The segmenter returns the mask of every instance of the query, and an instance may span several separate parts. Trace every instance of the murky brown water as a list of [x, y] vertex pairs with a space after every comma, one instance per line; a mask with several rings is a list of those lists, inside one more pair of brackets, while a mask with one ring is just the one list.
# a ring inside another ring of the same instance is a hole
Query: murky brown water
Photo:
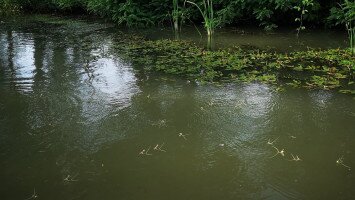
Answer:
[[176, 78], [144, 73], [112, 52], [112, 46], [117, 39], [114, 28], [102, 23], [57, 18], [45, 21], [28, 17], [2, 23], [0, 31], [0, 199], [29, 199], [37, 195], [39, 199], [226, 199], [352, 199], [355, 195], [355, 155], [355, 102], [352, 97], [329, 91], [294, 89], [278, 92], [272, 86], [254, 83], [250, 84], [200, 85]]
[[[338, 30], [323, 30], [319, 29], [313, 30], [308, 30], [301, 32], [299, 38], [296, 37], [295, 29], [289, 28], [281, 28], [271, 32], [267, 32], [258, 27], [230, 27], [228, 28], [224, 28], [216, 29], [212, 45], [216, 49], [236, 46], [240, 46], [282, 52], [289, 52], [301, 50], [306, 50], [309, 48], [320, 48], [324, 49], [335, 48], [343, 48], [348, 47], [348, 41], [346, 32]], [[200, 46], [205, 47], [207, 42], [206, 34], [202, 27], [187, 26], [182, 28], [181, 34], [181, 38], [185, 40], [191, 40]], [[156, 28], [140, 30], [126, 30], [133, 33], [139, 32], [151, 39], [169, 39], [173, 38], [173, 33], [170, 27], [161, 28], [159, 29]]]

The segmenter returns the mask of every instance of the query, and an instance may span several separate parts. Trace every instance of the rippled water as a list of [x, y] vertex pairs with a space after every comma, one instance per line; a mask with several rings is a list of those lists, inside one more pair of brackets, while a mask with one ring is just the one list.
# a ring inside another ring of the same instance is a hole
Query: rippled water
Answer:
[[[212, 47], [216, 49], [237, 46], [241, 46], [250, 48], [269, 49], [279, 52], [290, 52], [300, 50], [306, 50], [309, 48], [321, 48], [325, 49], [332, 48], [344, 48], [348, 47], [348, 39], [346, 34], [344, 31], [336, 30], [319, 30], [317, 29], [301, 31], [299, 38], [296, 37], [296, 32], [295, 28], [280, 28], [271, 32], [267, 32], [261, 29], [261, 27], [242, 27], [217, 28], [215, 32]], [[207, 40], [203, 27], [193, 27], [188, 26], [186, 27], [182, 27], [181, 38], [185, 40], [191, 40], [200, 46], [205, 47]], [[140, 32], [151, 39], [162, 39], [172, 38], [172, 31], [170, 27], [156, 29], [158, 28], [132, 30], [127, 32]]]
[[[23, 18], [15, 21], [3, 21], [0, 30], [0, 199], [28, 199], [38, 194], [38, 199], [352, 199], [355, 195], [355, 155], [355, 102], [352, 97], [329, 91], [309, 91], [302, 89], [288, 89], [284, 92], [277, 92], [273, 86], [255, 83], [249, 84], [199, 85], [182, 79], [144, 73], [136, 66], [112, 53], [112, 46], [118, 39], [115, 34], [116, 29], [103, 23], [55, 18], [44, 21], [37, 18]], [[299, 157], [302, 161], [292, 161], [292, 156]], [[276, 152], [285, 149], [284, 157]]]

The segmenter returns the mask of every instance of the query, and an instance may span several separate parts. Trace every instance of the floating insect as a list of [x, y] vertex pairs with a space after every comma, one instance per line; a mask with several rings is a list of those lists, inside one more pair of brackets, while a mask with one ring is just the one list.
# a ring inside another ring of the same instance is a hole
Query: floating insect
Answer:
[[76, 175], [73, 177], [72, 178], [69, 174], [67, 177], [63, 179], [64, 181], [69, 182], [74, 182], [78, 181], [78, 180], [74, 178], [78, 175]]
[[303, 160], [299, 158], [298, 155], [294, 156], [295, 155], [291, 154], [292, 158], [292, 159], [288, 161], [297, 161], [295, 162], [299, 161], [301, 161]]
[[38, 198], [38, 194], [37, 196], [36, 192], [34, 187], [34, 191], [32, 195], [32, 196], [24, 200], [26, 200], [34, 199]]
[[272, 142], [270, 138], [267, 143], [269, 145], [273, 145], [279, 138], [280, 137], [277, 138], [274, 140]]
[[339, 165], [342, 165], [343, 166], [349, 170], [351, 170], [351, 167], [347, 165], [346, 166], [343, 162], [344, 157], [342, 156], [335, 162]]
[[178, 136], [181, 137], [182, 137], [186, 140], [187, 140], [186, 136], [189, 134], [185, 134], [185, 136], [183, 133], [179, 133]]
[[144, 149], [138, 154], [141, 155], [149, 155], [147, 156], [153, 155], [149, 153], [149, 151], [151, 147], [150, 145], [149, 147], [146, 151], [146, 149]]
[[167, 151], [161, 148], [163, 147], [165, 143], [163, 143], [161, 145], [157, 144], [153, 149], [153, 150], [165, 152]]
[[276, 154], [269, 158], [272, 158], [278, 155], [279, 153], [281, 156], [285, 156], [285, 150], [283, 149], [280, 151], [277, 147], [273, 146], [273, 148], [277, 150]]

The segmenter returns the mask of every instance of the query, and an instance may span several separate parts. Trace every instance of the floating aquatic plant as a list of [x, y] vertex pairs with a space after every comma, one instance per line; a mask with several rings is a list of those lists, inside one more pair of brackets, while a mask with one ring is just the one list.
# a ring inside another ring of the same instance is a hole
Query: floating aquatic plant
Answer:
[[319, 50], [311, 49], [304, 51], [288, 53], [277, 53], [253, 49], [253, 50], [236, 47], [212, 51], [206, 51], [193, 43], [186, 41], [163, 40], [153, 41], [146, 40], [142, 37], [134, 36], [130, 37], [125, 35], [124, 40], [119, 42], [116, 48], [120, 55], [129, 60], [138, 68], [151, 71], [155, 71], [187, 77], [189, 79], [197, 79], [200, 83], [221, 81], [240, 82], [249, 82], [256, 81], [275, 84], [281, 80], [294, 87], [301, 87], [327, 89], [331, 89], [338, 88], [349, 83], [354, 82], [354, 58], [349, 51], [339, 49]]

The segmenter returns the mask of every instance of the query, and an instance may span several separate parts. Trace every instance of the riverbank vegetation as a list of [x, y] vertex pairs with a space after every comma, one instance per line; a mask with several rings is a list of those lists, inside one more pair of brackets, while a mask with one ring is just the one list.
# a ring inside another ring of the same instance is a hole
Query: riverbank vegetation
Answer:
[[[340, 88], [343, 93], [355, 93], [349, 88], [354, 88], [355, 52], [355, 0], [347, 0], [324, 1], [318, 0], [269, 0], [265, 1], [243, 0], [150, 0], [144, 1], [130, 0], [1, 0], [0, 9], [0, 15], [13, 15], [20, 12], [39, 12], [84, 13], [112, 20], [119, 25], [130, 27], [165, 26], [173, 27], [177, 41], [167, 40], [150, 41], [140, 36], [122, 36], [123, 40], [117, 41], [116, 50], [138, 65], [143, 67], [147, 70], [182, 75], [199, 82], [230, 81], [240, 81], [244, 82], [257, 81], [272, 83], [283, 83], [296, 87], [331, 89]], [[311, 49], [289, 53], [280, 53], [258, 49], [238, 47], [209, 51], [213, 34], [218, 27], [227, 26], [237, 26], [241, 24], [255, 24], [269, 31], [275, 29], [279, 26], [290, 26], [295, 28], [295, 38], [300, 36], [307, 27], [345, 27], [349, 38], [349, 49]], [[208, 36], [208, 46], [207, 50], [187, 41], [178, 41], [181, 28], [184, 23], [203, 24]]]
[[[98, 0], [1, 0], [1, 12], [8, 11], [10, 7], [18, 11], [21, 10], [25, 12], [55, 12], [88, 13], [108, 18], [120, 24], [130, 26], [144, 26], [168, 24], [172, 23], [172, 18], [177, 19], [179, 15], [196, 23], [206, 22], [205, 18], [207, 13], [209, 19], [213, 22], [219, 21], [218, 26], [231, 25], [236, 25], [244, 23], [256, 23], [262, 27], [269, 29], [275, 28], [280, 25], [300, 25], [299, 28], [305, 27], [305, 25], [313, 26], [322, 25], [332, 25], [337, 23], [337, 21], [329, 21], [328, 18], [337, 19], [340, 13], [335, 11], [343, 8], [348, 11], [354, 12], [354, 0], [336, 0], [332, 1], [310, 0], [269, 0], [265, 1], [243, 0], [192, 0], [190, 1], [182, 0], [108, 0], [104, 1]], [[353, 19], [354, 13], [348, 13], [348, 20]], [[189, 6], [191, 3], [198, 6]], [[214, 27], [207, 24], [205, 25], [209, 27]], [[203, 15], [199, 15], [202, 10]]]
[[0, 0], [0, 17], [15, 15], [20, 13], [21, 9], [20, 5], [15, 2], [14, 2], [11, 0]]
[[119, 25], [140, 27], [170, 25], [175, 28], [176, 38], [179, 39], [178, 34], [183, 23], [204, 24], [209, 40], [209, 42], [215, 29], [223, 26], [237, 26], [241, 24], [250, 24], [257, 25], [269, 31], [281, 26], [291, 26], [295, 27], [295, 32], [298, 38], [301, 31], [307, 27], [324, 26], [328, 27], [346, 25], [346, 29], [349, 34], [349, 44], [354, 53], [354, 41], [355, 0], [336, 0], [332, 1], [310, 0], [269, 0], [265, 1], [243, 0], [143, 0], [108, 0], [104, 1], [100, 0], [0, 0], [0, 16], [7, 15], [13, 15], [21, 11], [25, 12], [70, 13], [90, 14], [112, 20]]
[[236, 26], [250, 24], [259, 26], [267, 31], [273, 30], [280, 26], [285, 26], [294, 27], [295, 35], [299, 36], [304, 29], [315, 27], [346, 27], [349, 37], [349, 45], [354, 55], [355, 51], [355, 0], [336, 0], [332, 1], [310, 0], [268, 0], [264, 1], [244, 0], [143, 0], [108, 0], [104, 1], [100, 0], [0, 0], [0, 16], [7, 15], [13, 15], [22, 11], [26, 13], [50, 12], [51, 13], [70, 13], [89, 14], [111, 20], [119, 25], [131, 27], [164, 26], [172, 26], [175, 32], [175, 38], [178, 39], [182, 24], [203, 24], [206, 30], [208, 37], [208, 45], [210, 45], [214, 31], [219, 27], [226, 26]]
[[353, 55], [355, 55], [355, 1], [347, 0], [345, 0], [342, 4], [338, 4], [339, 6], [331, 9], [331, 14], [329, 18], [328, 19], [335, 22], [335, 25], [344, 24], [348, 33], [348, 34], [350, 49], [351, 50]]

